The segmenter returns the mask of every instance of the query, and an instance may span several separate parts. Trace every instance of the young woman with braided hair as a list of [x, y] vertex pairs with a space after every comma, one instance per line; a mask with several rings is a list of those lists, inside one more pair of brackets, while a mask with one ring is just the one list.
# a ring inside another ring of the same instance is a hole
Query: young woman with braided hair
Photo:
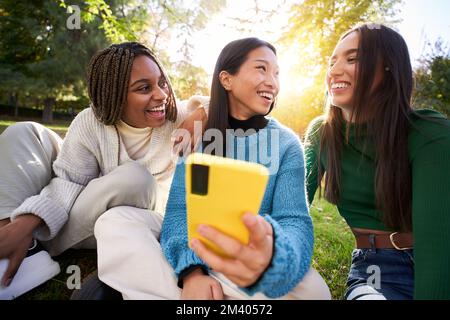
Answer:
[[152, 210], [162, 216], [174, 169], [176, 157], [173, 151], [172, 132], [179, 127], [192, 128], [193, 121], [205, 119], [206, 113], [202, 105], [207, 103], [200, 97], [194, 97], [177, 107], [174, 94], [168, 78], [153, 52], [140, 43], [129, 42], [110, 46], [94, 55], [88, 68], [88, 90], [91, 106], [79, 113], [70, 126], [63, 142], [58, 135], [41, 125], [31, 122], [18, 123], [6, 129], [0, 137], [0, 272], [1, 281], [0, 299], [11, 299], [37, 286], [59, 272], [59, 267], [34, 239], [40, 240], [51, 256], [57, 255], [69, 248], [95, 248], [94, 228], [97, 218], [110, 208], [123, 205]]

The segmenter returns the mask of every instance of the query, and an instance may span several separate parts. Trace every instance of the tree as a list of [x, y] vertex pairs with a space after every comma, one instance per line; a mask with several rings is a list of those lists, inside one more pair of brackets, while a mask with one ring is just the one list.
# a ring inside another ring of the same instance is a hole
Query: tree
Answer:
[[[36, 102], [44, 105], [44, 122], [52, 122], [52, 111], [56, 103], [67, 99], [78, 100], [82, 106], [87, 106], [87, 97], [85, 79], [85, 70], [92, 54], [113, 42], [132, 41], [139, 41], [152, 48], [167, 66], [172, 63], [167, 52], [170, 39], [180, 39], [180, 43], [185, 42], [195, 31], [204, 27], [209, 17], [216, 12], [225, 4], [224, 0], [214, 1], [194, 0], [189, 3], [179, 0], [114, 0], [106, 2], [105, 0], [71, 0], [69, 4], [79, 7], [81, 20], [79, 27], [72, 30], [65, 25], [71, 14], [66, 12], [69, 5], [64, 0], [54, 1], [37, 0], [32, 2], [21, 0], [2, 0], [0, 7], [0, 82], [0, 95], [9, 97], [9, 102], [17, 106], [19, 100]], [[177, 72], [168, 72], [176, 77], [186, 77], [173, 80], [180, 96], [184, 96], [192, 92], [202, 91], [204, 87], [203, 79], [196, 78], [193, 73], [206, 74], [203, 70], [191, 65], [190, 60], [184, 59], [175, 63], [181, 69]]]
[[[206, 83], [207, 75], [203, 69], [191, 64], [191, 48], [188, 44], [193, 33], [205, 27], [210, 17], [219, 11], [225, 4], [225, 0], [210, 1], [206, 0], [195, 0], [187, 2], [182, 0], [171, 0], [109, 1], [108, 5], [104, 0], [90, 0], [82, 7], [83, 19], [89, 22], [95, 17], [99, 17], [101, 21], [101, 27], [104, 31], [107, 38], [112, 42], [131, 41], [138, 41], [145, 44], [154, 51], [165, 66], [172, 66], [169, 71], [177, 96], [182, 99], [186, 98], [193, 94], [207, 94], [208, 88]], [[183, 58], [178, 61], [172, 61], [167, 51], [171, 50], [169, 45], [172, 39], [177, 39], [181, 45], [177, 51]], [[60, 0], [62, 5], [66, 6], [65, 1]]]
[[438, 40], [429, 53], [424, 54], [420, 60], [420, 65], [415, 71], [416, 84], [415, 89], [413, 103], [414, 107], [419, 108], [433, 108], [443, 113], [448, 117], [450, 114], [450, 49], [443, 44], [442, 40]]
[[[298, 73], [314, 79], [313, 85], [307, 89], [298, 87], [299, 93], [288, 100], [296, 102], [278, 111], [278, 116], [289, 125], [299, 132], [304, 132], [307, 124], [314, 116], [322, 114], [325, 103], [325, 90], [324, 81], [329, 57], [342, 34], [347, 30], [359, 23], [374, 22], [392, 25], [397, 22], [393, 18], [397, 12], [395, 8], [397, 4], [401, 3], [401, 0], [305, 0], [291, 7], [287, 30], [280, 39], [280, 44], [286, 48], [293, 48], [297, 50], [298, 61], [294, 61], [292, 68], [296, 68]], [[308, 110], [307, 117], [303, 117], [301, 125], [291, 123], [296, 120], [289, 115], [300, 110]]]
[[18, 1], [4, 0], [0, 8], [1, 15], [0, 30], [1, 45], [4, 49], [0, 55], [0, 62], [3, 72], [11, 74], [13, 78], [0, 82], [1, 88], [10, 92], [10, 96], [18, 97], [18, 93], [26, 97], [32, 97], [34, 101], [42, 101], [44, 105], [43, 122], [51, 122], [53, 106], [58, 99], [62, 100], [69, 96], [80, 98], [85, 95], [85, 68], [91, 55], [107, 43], [102, 32], [96, 31], [98, 26], [94, 23], [83, 25], [80, 29], [70, 30], [66, 28], [66, 20], [69, 14], [55, 2], [41, 1]]

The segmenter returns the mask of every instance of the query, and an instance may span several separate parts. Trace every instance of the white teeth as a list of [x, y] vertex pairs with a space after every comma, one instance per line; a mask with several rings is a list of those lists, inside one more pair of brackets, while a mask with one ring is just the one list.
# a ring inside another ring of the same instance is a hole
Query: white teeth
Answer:
[[341, 88], [345, 88], [349, 87], [349, 84], [347, 83], [340, 82], [338, 83], [332, 83], [331, 87], [332, 89]]
[[267, 99], [273, 100], [274, 96], [272, 93], [266, 92], [258, 92], [258, 95], [262, 97], [269, 98]]
[[146, 111], [155, 112], [161, 112], [165, 110], [165, 105], [161, 105], [163, 106], [159, 106], [151, 109], [147, 109]]

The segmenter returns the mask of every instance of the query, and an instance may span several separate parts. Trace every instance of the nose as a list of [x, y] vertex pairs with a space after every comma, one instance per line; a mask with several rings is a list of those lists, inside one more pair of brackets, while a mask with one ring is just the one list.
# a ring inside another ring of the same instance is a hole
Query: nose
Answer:
[[152, 98], [155, 100], [160, 101], [167, 100], [168, 94], [165, 89], [162, 88], [158, 86], [156, 86], [156, 87], [153, 94]]
[[328, 73], [330, 77], [332, 77], [342, 75], [343, 71], [342, 65], [340, 61], [338, 59], [333, 65], [329, 67]]
[[278, 93], [279, 87], [279, 80], [277, 75], [275, 74], [270, 74], [268, 73], [265, 80], [265, 84], [271, 88], [276, 90]]

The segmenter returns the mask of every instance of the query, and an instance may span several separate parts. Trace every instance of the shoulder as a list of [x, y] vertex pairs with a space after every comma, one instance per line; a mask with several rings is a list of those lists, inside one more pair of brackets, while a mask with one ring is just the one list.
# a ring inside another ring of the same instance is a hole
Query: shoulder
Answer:
[[300, 144], [300, 142], [299, 135], [295, 133], [292, 129], [284, 125], [274, 118], [270, 118], [269, 121], [268, 125], [266, 127], [267, 130], [275, 130], [278, 132], [280, 139], [280, 143], [285, 145], [296, 144]]
[[[66, 139], [69, 135], [72, 137], [77, 137], [82, 140], [87, 144], [92, 144], [93, 140], [100, 139], [100, 137], [106, 137], [115, 132], [114, 126], [107, 126], [102, 123], [95, 117], [94, 113], [90, 107], [81, 111], [75, 118], [70, 125], [67, 132]], [[97, 137], [94, 139], [92, 138]]]
[[88, 107], [80, 112], [74, 119], [71, 124], [70, 127], [87, 127], [85, 128], [96, 126], [96, 127], [105, 126], [100, 122], [98, 121], [94, 113], [90, 107]]
[[321, 115], [313, 119], [309, 124], [307, 128], [305, 136], [305, 140], [312, 142], [318, 139], [319, 139], [321, 130], [323, 129], [325, 122], [325, 115]]
[[438, 112], [430, 109], [422, 109], [420, 110], [416, 110], [411, 116], [411, 120], [409, 134], [409, 144], [410, 154], [413, 156], [420, 148], [434, 144], [438, 147], [441, 146], [450, 148], [450, 121], [445, 116]]
[[[278, 153], [280, 162], [289, 167], [293, 166], [294, 167], [299, 166], [297, 165], [303, 166], [304, 158], [303, 151], [303, 147], [298, 134], [297, 134], [291, 129], [282, 124], [278, 120], [271, 118], [268, 125], [265, 129], [272, 130], [276, 130], [277, 134], [278, 135], [274, 135], [271, 131], [270, 135], [272, 140], [270, 143], [271, 149], [271, 154]], [[275, 147], [279, 149], [277, 151]]]

